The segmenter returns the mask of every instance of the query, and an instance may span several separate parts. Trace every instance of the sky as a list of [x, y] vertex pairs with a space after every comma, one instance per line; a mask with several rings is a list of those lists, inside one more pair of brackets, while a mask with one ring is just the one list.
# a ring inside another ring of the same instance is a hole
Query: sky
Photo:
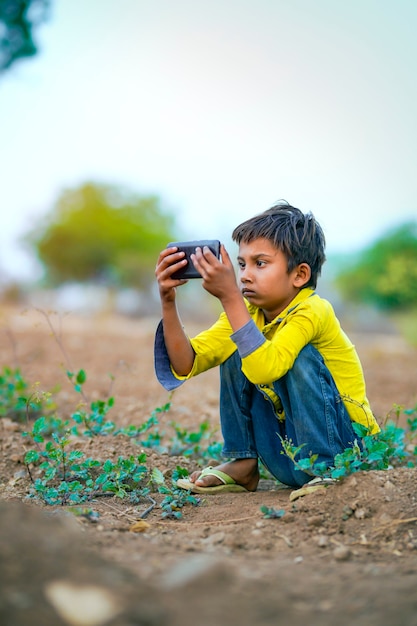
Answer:
[[30, 280], [37, 275], [37, 264], [24, 248], [20, 239], [48, 213], [63, 190], [91, 181], [123, 186], [141, 195], [157, 194], [165, 208], [176, 215], [180, 233], [190, 239], [228, 238], [236, 225], [283, 199], [305, 211], [312, 211], [325, 231], [328, 253], [359, 251], [389, 230], [417, 216], [417, 1], [409, 0], [154, 0], [52, 0], [50, 19], [35, 32], [40, 51], [34, 59], [20, 61], [0, 78], [0, 275], [5, 278]]

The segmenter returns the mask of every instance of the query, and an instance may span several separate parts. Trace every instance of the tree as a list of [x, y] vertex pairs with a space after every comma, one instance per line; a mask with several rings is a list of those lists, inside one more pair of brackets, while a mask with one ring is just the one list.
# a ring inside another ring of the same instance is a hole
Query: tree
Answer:
[[67, 281], [95, 281], [117, 286], [127, 285], [145, 289], [154, 281], [154, 269], [158, 253], [173, 237], [174, 218], [161, 210], [158, 198], [153, 196], [143, 197], [114, 186], [86, 183], [78, 188], [65, 191], [58, 199], [52, 210], [46, 217], [44, 223], [26, 236], [26, 240], [35, 250], [46, 271], [46, 278], [52, 285]]
[[41, 23], [46, 20], [49, 14], [50, 0], [0, 0], [0, 72], [4, 71], [10, 68], [14, 62], [21, 58], [35, 55], [38, 50], [33, 37], [33, 30]]
[[410, 222], [402, 225], [392, 232], [384, 236], [377, 241], [368, 249], [364, 251], [355, 265], [339, 273], [337, 277], [337, 284], [343, 296], [350, 301], [368, 303], [389, 311], [397, 311], [417, 306], [417, 222]]

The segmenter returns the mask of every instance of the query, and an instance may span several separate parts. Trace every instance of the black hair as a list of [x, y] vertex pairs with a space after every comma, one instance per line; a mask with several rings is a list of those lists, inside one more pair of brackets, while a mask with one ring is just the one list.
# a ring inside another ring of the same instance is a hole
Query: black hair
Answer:
[[232, 238], [238, 245], [242, 242], [247, 243], [259, 238], [265, 238], [286, 255], [288, 263], [288, 274], [301, 263], [307, 263], [311, 269], [311, 279], [303, 286], [315, 288], [321, 272], [321, 268], [326, 259], [325, 252], [325, 237], [322, 229], [311, 212], [305, 214], [300, 210], [292, 206], [285, 201], [281, 201], [269, 209], [247, 220], [235, 228], [232, 234]]

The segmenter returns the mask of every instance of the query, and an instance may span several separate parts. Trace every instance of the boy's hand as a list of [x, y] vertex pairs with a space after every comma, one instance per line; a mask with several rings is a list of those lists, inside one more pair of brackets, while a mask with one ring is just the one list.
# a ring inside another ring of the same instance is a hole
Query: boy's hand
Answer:
[[221, 261], [213, 254], [209, 247], [206, 246], [202, 249], [197, 247], [195, 254], [191, 254], [191, 259], [195, 267], [201, 274], [203, 281], [202, 286], [210, 293], [222, 302], [226, 298], [233, 296], [240, 295], [236, 280], [235, 270], [228, 254], [222, 243], [220, 248], [221, 256]]
[[166, 301], [175, 300], [175, 288], [189, 282], [184, 279], [176, 279], [172, 278], [172, 274], [186, 265], [187, 263], [184, 252], [175, 247], [171, 247], [165, 249], [160, 253], [155, 270], [155, 275], [158, 282], [160, 295], [161, 299]]

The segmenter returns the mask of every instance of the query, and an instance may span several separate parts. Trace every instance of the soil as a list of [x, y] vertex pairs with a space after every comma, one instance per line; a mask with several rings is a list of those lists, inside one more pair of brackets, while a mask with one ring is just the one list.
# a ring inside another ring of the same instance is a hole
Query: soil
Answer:
[[[26, 498], [30, 484], [23, 462], [25, 425], [6, 417], [0, 420], [0, 622], [6, 626], [113, 625], [176, 625], [300, 624], [379, 626], [417, 626], [417, 468], [399, 468], [355, 474], [334, 485], [291, 501], [291, 491], [264, 479], [255, 493], [221, 494], [203, 497], [199, 506], [185, 506], [181, 520], [161, 518], [160, 495], [152, 494], [158, 505], [146, 516], [146, 522], [135, 526], [147, 505], [132, 506], [117, 498], [101, 498], [88, 504], [100, 517], [75, 516], [65, 507], [47, 507]], [[114, 395], [116, 401], [110, 417], [120, 426], [143, 424], [155, 408], [166, 404], [168, 397], [155, 378], [152, 354], [156, 318], [133, 319], [109, 315], [86, 316], [46, 314], [37, 310], [21, 311], [3, 306], [1, 310], [0, 365], [19, 366], [25, 379], [43, 390], [53, 390], [60, 416], [72, 414], [79, 400], [64, 372], [83, 368], [87, 373], [86, 392], [91, 400]], [[350, 333], [357, 347], [365, 372], [369, 399], [380, 422], [395, 411], [395, 404], [411, 409], [417, 405], [417, 351], [396, 335]], [[159, 418], [166, 429], [172, 420], [193, 431], [205, 420], [218, 430], [218, 371], [210, 371], [181, 387], [171, 399], [172, 407]], [[90, 456], [103, 459], [138, 453], [138, 446], [129, 438], [108, 436], [76, 442]], [[160, 468], [166, 476], [178, 465], [195, 469], [193, 460], [148, 451], [148, 466]], [[281, 518], [265, 519], [261, 506], [286, 511]], [[187, 321], [189, 333], [206, 326], [206, 321]], [[51, 331], [50, 321], [58, 337]]]

